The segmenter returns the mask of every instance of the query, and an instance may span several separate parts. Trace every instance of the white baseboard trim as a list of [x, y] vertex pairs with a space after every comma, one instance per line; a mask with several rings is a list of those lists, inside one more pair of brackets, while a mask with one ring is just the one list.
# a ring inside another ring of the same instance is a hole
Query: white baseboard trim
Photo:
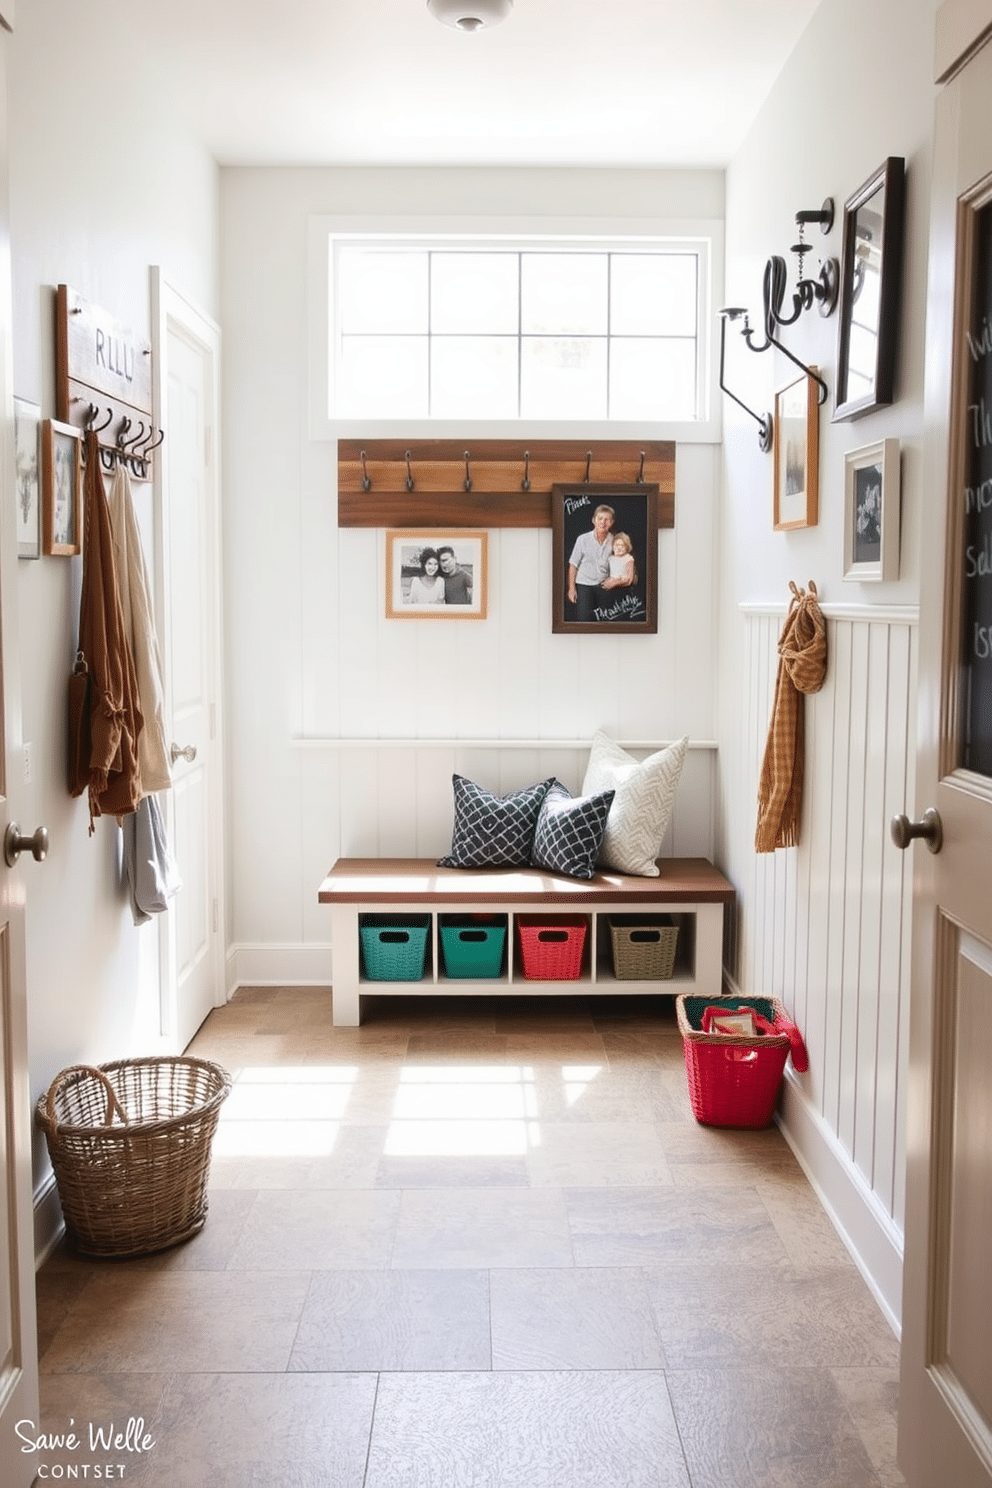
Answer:
[[37, 1270], [48, 1259], [64, 1233], [64, 1223], [54, 1173], [50, 1173], [35, 1189], [33, 1198], [35, 1264]]
[[226, 985], [228, 998], [241, 986], [331, 986], [331, 944], [257, 944], [243, 943], [234, 945], [228, 950], [226, 966]]
[[901, 1336], [903, 1237], [822, 1117], [811, 1108], [787, 1070], [778, 1119], [779, 1126], [810, 1183], [897, 1337]]

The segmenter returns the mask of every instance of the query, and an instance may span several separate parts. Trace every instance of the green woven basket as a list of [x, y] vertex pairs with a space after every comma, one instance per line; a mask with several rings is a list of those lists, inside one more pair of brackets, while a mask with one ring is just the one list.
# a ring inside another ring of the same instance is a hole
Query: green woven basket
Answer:
[[360, 938], [366, 979], [382, 981], [417, 981], [423, 977], [430, 920], [428, 915], [419, 916], [379, 915], [360, 915]]
[[506, 924], [482, 924], [460, 919], [441, 923], [439, 927], [446, 975], [450, 978], [496, 978], [500, 976], [507, 930]]

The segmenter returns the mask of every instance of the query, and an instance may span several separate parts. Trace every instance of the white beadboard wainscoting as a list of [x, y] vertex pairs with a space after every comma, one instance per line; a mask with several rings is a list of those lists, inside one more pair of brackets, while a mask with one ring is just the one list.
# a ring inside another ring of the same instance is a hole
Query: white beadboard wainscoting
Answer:
[[899, 1326], [904, 1189], [904, 1080], [907, 1056], [913, 854], [897, 851], [888, 833], [891, 816], [914, 808], [917, 618], [916, 609], [821, 604], [829, 633], [827, 675], [823, 690], [805, 700], [805, 783], [799, 847], [760, 855], [753, 851], [757, 786], [773, 702], [784, 607], [744, 605], [737, 746], [720, 755], [726, 838], [733, 861], [722, 865], [738, 889], [737, 914], [726, 952], [731, 983], [747, 995], [770, 994], [782, 1000], [802, 1031], [811, 1055], [808, 1074], [789, 1072], [782, 1115], [783, 1129], [894, 1326]]
[[[450, 849], [453, 818], [452, 774], [465, 775], [501, 795], [553, 775], [578, 795], [590, 754], [589, 739], [428, 739], [357, 737], [340, 738], [296, 738], [291, 746], [300, 763], [300, 789], [305, 803], [303, 860], [311, 866], [305, 943], [233, 944], [228, 956], [228, 995], [241, 985], [331, 984], [330, 911], [316, 903], [319, 883], [337, 856], [440, 857]], [[717, 745], [711, 739], [690, 740], [673, 811], [660, 856], [713, 856]], [[639, 758], [664, 747], [672, 740], [620, 739], [616, 741]]]

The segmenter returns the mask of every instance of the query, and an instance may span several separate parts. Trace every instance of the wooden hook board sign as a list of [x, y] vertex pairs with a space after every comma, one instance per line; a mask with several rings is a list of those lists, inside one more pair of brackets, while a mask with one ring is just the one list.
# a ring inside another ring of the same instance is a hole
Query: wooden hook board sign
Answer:
[[675, 477], [675, 441], [485, 440], [461, 442], [448, 439], [414, 441], [341, 439], [338, 443], [338, 526], [343, 527], [552, 527], [551, 488], [557, 484], [646, 482], [657, 485], [659, 528], [674, 527]]
[[105, 426], [100, 443], [112, 447], [123, 429], [143, 424], [147, 435], [152, 435], [152, 347], [106, 312], [90, 303], [66, 285], [59, 285], [56, 294], [56, 391], [57, 417], [63, 422], [85, 428], [92, 407], [96, 426]]

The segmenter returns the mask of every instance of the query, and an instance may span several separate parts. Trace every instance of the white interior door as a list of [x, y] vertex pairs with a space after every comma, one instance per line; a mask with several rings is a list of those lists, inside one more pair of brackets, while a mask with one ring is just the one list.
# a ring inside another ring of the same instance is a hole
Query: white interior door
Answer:
[[153, 288], [158, 307], [161, 421], [167, 435], [161, 450], [164, 627], [163, 651], [173, 760], [169, 810], [172, 847], [184, 885], [170, 906], [165, 985], [171, 989], [174, 1002], [171, 1018], [179, 1047], [184, 1047], [212, 1008], [224, 1002], [221, 815], [222, 759], [220, 731], [220, 621], [218, 541], [219, 487], [216, 454], [216, 422], [219, 336], [216, 327], [154, 276]]
[[942, 846], [934, 836], [915, 845], [913, 966], [907, 1148], [907, 1196], [899, 1462], [911, 1488], [988, 1488], [992, 1481], [992, 1274], [987, 1247], [992, 1230], [992, 40], [992, 5], [986, 0], [954, 0], [938, 13], [938, 77], [947, 77], [936, 108], [927, 333], [926, 446], [929, 473], [925, 485], [920, 632], [918, 816], [933, 807], [942, 825]]
[[[9, 865], [0, 853], [0, 1161], [3, 1170], [0, 1185], [0, 1482], [13, 1488], [26, 1488], [34, 1479], [36, 1461], [14, 1429], [19, 1421], [39, 1422], [31, 1177], [31, 1116], [27, 1056], [25, 951], [24, 946], [24, 877], [32, 870]], [[0, 765], [0, 829], [7, 829], [16, 815], [16, 785], [23, 777], [21, 746], [16, 613], [16, 551], [12, 393], [8, 380], [11, 317], [6, 189], [8, 149], [7, 110], [8, 25], [12, 23], [12, 8], [0, 3], [0, 266], [0, 497]], [[34, 823], [23, 834], [32, 834]]]

